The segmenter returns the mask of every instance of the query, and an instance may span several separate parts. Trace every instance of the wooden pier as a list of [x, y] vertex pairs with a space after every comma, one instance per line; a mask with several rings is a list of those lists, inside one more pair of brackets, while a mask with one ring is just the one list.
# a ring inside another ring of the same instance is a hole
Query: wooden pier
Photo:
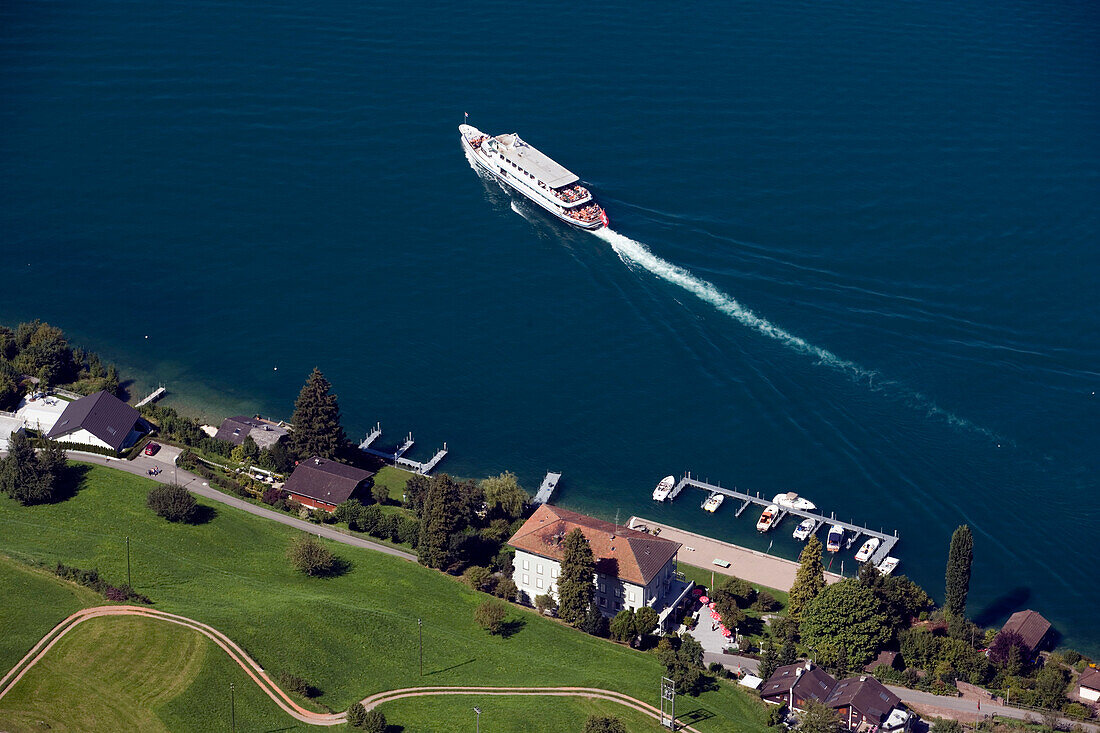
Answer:
[[162, 397], [166, 392], [166, 388], [162, 385], [137, 403], [135, 407], [139, 408], [147, 404], [154, 402]]
[[549, 502], [553, 493], [556, 489], [562, 474], [559, 472], [548, 472], [545, 477], [533, 501], [534, 504], [539, 505], [545, 504]]
[[[820, 513], [790, 508], [782, 508], [772, 525], [773, 531], [787, 515], [815, 520], [814, 534], [825, 524], [836, 525], [844, 528], [850, 541], [848, 548], [855, 546], [857, 540], [864, 536], [878, 538], [881, 543], [869, 560], [876, 566], [886, 558], [900, 539], [896, 531], [892, 535], [856, 524], [837, 520], [834, 512], [827, 517]], [[682, 477], [672, 492], [673, 496], [677, 495], [686, 487], [696, 488], [707, 492], [715, 492], [743, 502], [734, 515], [739, 517], [751, 503], [764, 507], [770, 506], [773, 502], [771, 498], [761, 496], [758, 491], [755, 495], [733, 489], [729, 489], [696, 479], [689, 473]]]
[[448, 452], [446, 443], [426, 462], [414, 461], [403, 456], [415, 443], [411, 431], [399, 446], [392, 452], [386, 452], [375, 449], [371, 445], [383, 434], [379, 423], [374, 427], [359, 444], [359, 450], [391, 462], [395, 465], [422, 475], [428, 475], [444, 459]]

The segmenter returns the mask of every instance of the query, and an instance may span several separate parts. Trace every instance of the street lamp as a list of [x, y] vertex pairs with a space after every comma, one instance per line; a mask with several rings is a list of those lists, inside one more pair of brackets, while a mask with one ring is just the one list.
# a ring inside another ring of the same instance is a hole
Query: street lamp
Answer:
[[419, 646], [419, 656], [420, 676], [423, 677], [423, 651], [422, 628], [422, 619], [418, 618]]
[[230, 683], [231, 701], [231, 724], [233, 733], [235, 733], [235, 710], [234, 683]]
[[479, 733], [480, 729], [480, 724], [479, 726], [481, 712], [480, 708], [475, 706], [473, 710], [476, 714], [477, 718], [476, 719], [476, 733]]

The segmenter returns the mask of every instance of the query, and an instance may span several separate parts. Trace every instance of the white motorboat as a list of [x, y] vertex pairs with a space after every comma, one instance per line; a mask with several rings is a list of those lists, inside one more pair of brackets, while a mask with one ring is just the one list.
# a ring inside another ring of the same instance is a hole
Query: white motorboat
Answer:
[[461, 124], [459, 128], [463, 148], [476, 165], [494, 177], [497, 181], [536, 204], [563, 222], [587, 230], [597, 230], [610, 224], [603, 208], [597, 203], [589, 190], [581, 185], [577, 176], [523, 140], [515, 133], [491, 136], [468, 124]]
[[658, 483], [653, 493], [653, 500], [658, 501], [664, 501], [669, 498], [676, 484], [676, 480], [674, 476], [668, 475]]
[[877, 567], [877, 568], [882, 575], [887, 576], [891, 574], [895, 570], [899, 563], [899, 559], [891, 556], [884, 559]]
[[815, 524], [815, 520], [807, 518], [802, 521], [796, 528], [793, 533], [793, 538], [800, 541], [804, 541], [808, 539], [814, 528]]
[[841, 548], [845, 533], [844, 528], [838, 525], [831, 525], [828, 533], [826, 549], [830, 552], [838, 552]]
[[784, 492], [776, 495], [772, 501], [779, 506], [788, 509], [793, 509], [803, 511], [811, 511], [816, 509], [816, 505], [807, 499], [801, 497], [795, 492]]
[[774, 526], [774, 522], [779, 512], [779, 507], [773, 503], [765, 509], [757, 523], [756, 529], [761, 532], [767, 532]]
[[858, 552], [856, 553], [855, 558], [858, 562], [865, 562], [869, 560], [873, 554], [878, 548], [881, 542], [879, 538], [872, 537], [863, 544]]
[[713, 513], [720, 507], [724, 500], [725, 496], [719, 492], [714, 492], [708, 497], [702, 505], [702, 508], [707, 511]]

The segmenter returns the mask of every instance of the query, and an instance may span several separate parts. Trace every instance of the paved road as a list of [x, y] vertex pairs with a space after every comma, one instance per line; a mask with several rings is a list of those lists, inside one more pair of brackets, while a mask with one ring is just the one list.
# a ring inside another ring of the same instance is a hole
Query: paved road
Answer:
[[[1029, 716], [1036, 719], [1040, 717], [1038, 713], [998, 704], [990, 701], [982, 701], [980, 712], [976, 700], [959, 697], [945, 697], [926, 692], [888, 685], [888, 689], [895, 693], [908, 706], [926, 715], [933, 715], [938, 717], [953, 718], [969, 722], [976, 722], [979, 717], [1000, 716], [1022, 720]], [[1060, 720], [1067, 729], [1080, 722], [1064, 718]], [[1097, 733], [1100, 728], [1093, 724], [1081, 723], [1085, 729]]]
[[[389, 555], [416, 562], [416, 555], [365, 539], [343, 533], [327, 525], [316, 524], [270, 509], [253, 504], [240, 498], [226, 494], [210, 486], [201, 477], [170, 465], [165, 466], [158, 456], [150, 457], [142, 455], [130, 461], [68, 450], [71, 460], [105, 466], [155, 480], [162, 483], [179, 483], [195, 494], [295, 528], [311, 534], [354, 546], [377, 551]], [[149, 470], [155, 467], [162, 468], [161, 473], [154, 477], [149, 475]]]

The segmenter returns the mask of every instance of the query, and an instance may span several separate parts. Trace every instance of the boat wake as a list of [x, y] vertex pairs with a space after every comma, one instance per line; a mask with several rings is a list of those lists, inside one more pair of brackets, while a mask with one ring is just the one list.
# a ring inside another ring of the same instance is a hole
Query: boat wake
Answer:
[[901, 391], [905, 401], [922, 410], [930, 417], [937, 417], [951, 425], [981, 434], [991, 439], [999, 439], [992, 432], [937, 406], [932, 400], [893, 381], [882, 379], [877, 371], [867, 369], [824, 348], [815, 345], [758, 315], [744, 306], [734, 297], [722, 291], [712, 283], [696, 276], [684, 268], [669, 262], [655, 255], [644, 244], [604, 227], [591, 233], [609, 244], [622, 261], [628, 265], [636, 265], [663, 279], [684, 289], [736, 321], [796, 352], [812, 357], [819, 363], [845, 374], [857, 382], [866, 382], [868, 387], [877, 390], [893, 387]]

